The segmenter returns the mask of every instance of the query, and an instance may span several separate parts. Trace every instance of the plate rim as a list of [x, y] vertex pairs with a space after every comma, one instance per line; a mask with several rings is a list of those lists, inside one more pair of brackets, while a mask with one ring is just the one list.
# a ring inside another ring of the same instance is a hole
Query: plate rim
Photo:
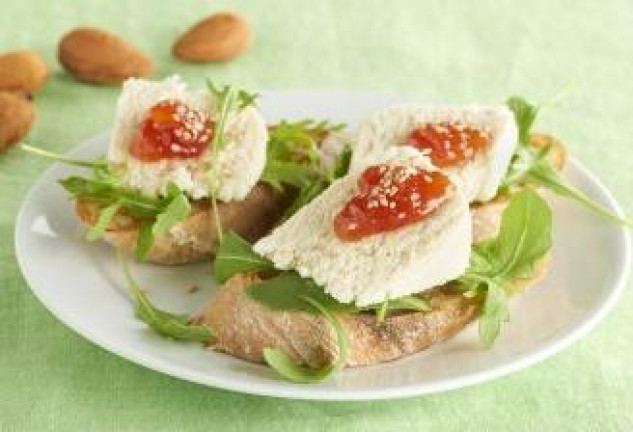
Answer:
[[[32, 282], [36, 280], [33, 275], [33, 269], [28, 265], [26, 255], [20, 246], [23, 242], [23, 237], [28, 231], [25, 225], [26, 211], [37, 190], [46, 186], [40, 180], [58, 167], [58, 163], [53, 163], [39, 175], [23, 198], [15, 220], [14, 237], [14, 249], [17, 262], [30, 291], [38, 300], [57, 320], [80, 336], [102, 349], [130, 362], [169, 376], [198, 384], [231, 391], [256, 395], [301, 400], [340, 401], [360, 401], [398, 399], [443, 392], [486, 382], [506, 376], [535, 364], [565, 349], [591, 331], [613, 308], [624, 290], [631, 271], [632, 256], [631, 233], [622, 226], [616, 227], [619, 235], [623, 238], [623, 253], [622, 266], [610, 291], [603, 301], [578, 325], [558, 339], [531, 353], [523, 355], [502, 365], [463, 376], [444, 379], [435, 383], [412, 384], [389, 388], [366, 390], [337, 390], [317, 388], [283, 381], [283, 386], [272, 383], [259, 383], [253, 386], [247, 383], [191, 371], [176, 364], [141, 353], [134, 349], [122, 346], [93, 334], [89, 328], [85, 328], [70, 320], [65, 319], [64, 313], [47, 301], [44, 294]], [[569, 162], [580, 174], [588, 179], [605, 197], [608, 205], [618, 216], [624, 216], [620, 205], [599, 178], [574, 157], [570, 157]], [[67, 154], [71, 156], [80, 153], [94, 141], [111, 132], [108, 128], [84, 140]], [[307, 92], [292, 91], [278, 92], [273, 91], [266, 94], [285, 93], [303, 94]], [[345, 92], [328, 92], [338, 94]]]

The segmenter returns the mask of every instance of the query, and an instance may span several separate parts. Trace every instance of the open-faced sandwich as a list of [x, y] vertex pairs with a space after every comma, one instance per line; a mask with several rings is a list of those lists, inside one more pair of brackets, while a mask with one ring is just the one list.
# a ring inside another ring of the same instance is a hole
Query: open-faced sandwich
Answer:
[[[313, 381], [336, 367], [370, 365], [412, 354], [454, 335], [483, 311], [482, 338], [488, 345], [494, 340], [505, 317], [505, 296], [535, 281], [544, 272], [550, 241], [551, 219], [547, 205], [534, 191], [528, 190], [501, 195], [497, 193], [511, 161], [518, 135], [514, 117], [506, 107], [475, 107], [444, 109], [409, 106], [379, 112], [359, 129], [349, 173], [250, 248], [235, 236], [221, 248], [216, 261], [216, 278], [225, 283], [205, 310], [202, 321], [216, 332], [214, 348], [251, 361], [267, 362], [285, 377], [297, 381]], [[560, 167], [563, 157], [562, 147], [555, 145], [553, 164]], [[241, 251], [241, 268], [232, 262]], [[526, 242], [519, 241], [522, 235], [530, 236]]]
[[224, 284], [202, 314], [193, 317], [196, 324], [213, 330], [212, 348], [254, 362], [266, 362], [285, 378], [297, 382], [318, 382], [339, 368], [371, 365], [413, 354], [451, 337], [478, 317], [480, 338], [485, 346], [491, 346], [508, 317], [507, 298], [539, 280], [547, 271], [552, 225], [551, 211], [537, 191], [544, 186], [564, 196], [575, 198], [610, 218], [619, 220], [566, 184], [560, 174], [566, 159], [564, 147], [552, 136], [529, 133], [537, 108], [513, 97], [506, 107], [433, 108], [408, 106], [382, 110], [359, 128], [349, 173], [252, 247], [233, 234], [221, 247], [216, 262], [216, 279]]
[[[120, 96], [106, 160], [77, 161], [53, 155], [57, 160], [93, 168], [93, 177], [72, 176], [60, 182], [76, 200], [76, 213], [89, 228], [87, 237], [90, 241], [102, 238], [127, 254], [133, 254], [139, 259], [160, 264], [182, 264], [210, 259], [215, 254], [224, 230], [230, 230], [251, 241], [255, 241], [269, 231], [284, 215], [288, 215], [321, 191], [333, 180], [337, 162], [345, 169], [350, 155], [345, 149], [346, 136], [337, 126], [315, 121], [284, 122], [268, 127], [255, 104], [256, 96], [229, 86], [217, 89], [211, 83], [206, 91], [191, 91], [179, 77], [175, 76], [161, 82], [133, 79], [126, 81]], [[42, 155], [51, 155], [40, 150], [25, 147]]]

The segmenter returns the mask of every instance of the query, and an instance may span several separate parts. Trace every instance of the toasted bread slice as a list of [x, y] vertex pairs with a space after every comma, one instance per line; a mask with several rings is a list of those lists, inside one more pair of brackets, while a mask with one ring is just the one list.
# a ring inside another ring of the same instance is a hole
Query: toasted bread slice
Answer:
[[[209, 200], [193, 202], [191, 214], [183, 221], [172, 228], [169, 233], [157, 236], [145, 260], [156, 264], [171, 265], [198, 262], [210, 259], [214, 254], [218, 246], [217, 230]], [[281, 218], [291, 199], [291, 193], [282, 193], [264, 184], [257, 184], [244, 200], [217, 204], [223, 230], [231, 230], [252, 242], [266, 234]], [[140, 221], [123, 213], [118, 213], [103, 236], [107, 242], [131, 255], [135, 250]], [[91, 201], [81, 199], [76, 202], [76, 211], [80, 219], [88, 226], [95, 224], [99, 214], [100, 207]]]
[[[262, 363], [264, 348], [280, 348], [296, 361], [317, 368], [334, 361], [338, 355], [338, 345], [336, 335], [326, 320], [321, 316], [299, 311], [274, 311], [250, 299], [245, 289], [261, 280], [256, 274], [241, 274], [230, 279], [218, 292], [203, 312], [193, 319], [211, 326], [218, 336], [213, 349], [253, 362]], [[452, 337], [478, 316], [482, 299], [466, 297], [453, 283], [432, 289], [424, 294], [433, 308], [431, 312], [401, 312], [389, 316], [382, 322], [378, 322], [373, 313], [343, 314], [337, 315], [349, 338], [350, 348], [346, 366], [351, 367], [371, 365], [394, 360], [420, 351]], [[474, 242], [478, 242], [496, 235], [499, 228], [502, 214], [508, 203], [507, 197], [499, 197], [492, 201], [472, 206]], [[551, 156], [553, 164], [562, 170], [565, 159], [565, 151], [560, 142], [546, 135], [534, 135], [532, 144], [536, 147], [552, 144]], [[535, 283], [545, 275], [549, 261], [546, 256], [540, 263], [533, 278], [514, 280], [515, 291], [521, 290]]]
[[[255, 273], [234, 276], [218, 292], [204, 312], [204, 322], [218, 334], [215, 349], [252, 362], [263, 362], [263, 349], [272, 347], [282, 349], [296, 361], [315, 367], [319, 367], [332, 361], [337, 355], [338, 346], [336, 336], [328, 323], [323, 317], [299, 311], [274, 311], [250, 299], [245, 292], [247, 288], [261, 279]], [[463, 292], [450, 284], [424, 293], [433, 308], [431, 312], [405, 312], [390, 316], [380, 324], [373, 313], [338, 315], [350, 341], [350, 350], [346, 366], [365, 366], [393, 360], [422, 350], [452, 337], [477, 316], [481, 299], [464, 297]], [[480, 226], [498, 226], [505, 203], [495, 202], [492, 208], [481, 206], [473, 210], [473, 217]], [[519, 289], [535, 283], [545, 272], [547, 261], [543, 262], [534, 278], [516, 281], [515, 287]], [[480, 231], [478, 238], [487, 237]]]

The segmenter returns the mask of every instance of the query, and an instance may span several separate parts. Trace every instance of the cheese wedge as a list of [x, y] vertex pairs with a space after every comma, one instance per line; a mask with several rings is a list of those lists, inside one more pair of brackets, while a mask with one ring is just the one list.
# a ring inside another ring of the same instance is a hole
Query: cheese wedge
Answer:
[[[335, 234], [333, 221], [346, 202], [357, 192], [360, 171], [354, 171], [333, 183], [329, 188], [267, 236], [255, 243], [254, 249], [257, 253], [270, 259], [278, 269], [295, 270], [303, 277], [312, 278], [337, 300], [346, 303], [353, 302], [359, 306], [366, 306], [409, 294], [421, 292], [454, 279], [463, 274], [468, 264], [472, 239], [471, 224], [468, 204], [460, 189], [450, 186], [450, 194], [435, 211], [422, 220], [388, 232], [374, 234], [355, 241], [343, 241]], [[406, 147], [396, 147], [385, 153], [380, 163], [395, 164], [418, 167], [428, 171], [436, 171], [429, 159], [416, 150]]]
[[[215, 102], [212, 95], [206, 91], [189, 91], [186, 85], [179, 76], [172, 76], [160, 82], [132, 78], [125, 82], [117, 106], [117, 111], [108, 153], [108, 160], [121, 169], [123, 185], [140, 191], [149, 196], [164, 195], [170, 182], [175, 184], [192, 199], [201, 199], [209, 196], [211, 187], [208, 176], [211, 165], [209, 148], [197, 158], [183, 159], [170, 159], [153, 162], [140, 161], [129, 154], [129, 148], [140, 125], [146, 117], [150, 109], [159, 102], [167, 100], [177, 100], [215, 120]], [[225, 202], [236, 200], [243, 200], [259, 179], [264, 168], [266, 157], [266, 145], [268, 138], [266, 125], [260, 113], [252, 105], [240, 110], [235, 110], [229, 114], [225, 127], [225, 145], [218, 153], [216, 162], [217, 180], [213, 186], [218, 199]]]
[[507, 170], [517, 142], [517, 128], [512, 112], [505, 106], [436, 107], [417, 105], [403, 105], [387, 108], [376, 112], [360, 126], [351, 163], [352, 169], [359, 169], [380, 159], [389, 147], [406, 145], [411, 132], [423, 125], [458, 122], [483, 131], [490, 136], [489, 144], [467, 161], [448, 168], [442, 169], [463, 192], [469, 202], [477, 201], [486, 202], [494, 197]]

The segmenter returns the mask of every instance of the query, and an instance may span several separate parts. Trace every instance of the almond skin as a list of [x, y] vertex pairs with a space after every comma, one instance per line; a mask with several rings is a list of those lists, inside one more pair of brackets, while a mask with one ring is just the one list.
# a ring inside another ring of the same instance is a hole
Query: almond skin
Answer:
[[144, 54], [117, 36], [101, 30], [92, 28], [78, 28], [64, 35], [59, 44], [58, 53], [59, 60], [63, 67], [78, 80], [90, 83], [101, 84], [118, 84], [131, 77], [146, 77], [152, 74], [154, 69], [153, 62]]
[[10, 91], [25, 92], [31, 94], [36, 92], [42, 88], [48, 78], [49, 72], [46, 64], [37, 53], [30, 51], [15, 51], [0, 55], [0, 90]]
[[219, 13], [206, 18], [184, 33], [174, 44], [172, 50], [174, 56], [181, 60], [189, 62], [222, 62], [227, 61], [237, 56], [246, 50], [249, 40], [249, 28], [245, 19], [232, 13]]
[[32, 105], [28, 98], [24, 94], [2, 91], [0, 94], [0, 153], [4, 153], [13, 145], [18, 142], [29, 132], [34, 119], [34, 110]]

